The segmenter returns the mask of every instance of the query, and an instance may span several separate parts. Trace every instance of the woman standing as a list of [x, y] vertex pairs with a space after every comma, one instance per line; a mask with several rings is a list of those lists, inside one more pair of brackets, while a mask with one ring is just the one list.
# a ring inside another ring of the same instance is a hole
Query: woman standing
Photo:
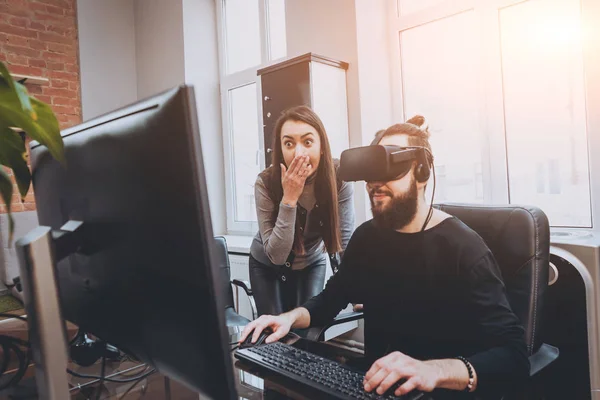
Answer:
[[332, 158], [329, 142], [322, 121], [308, 106], [297, 106], [284, 111], [275, 126], [272, 165], [260, 173], [255, 183], [255, 194], [259, 231], [251, 244], [249, 265], [251, 284], [259, 315], [267, 314], [274, 315], [293, 309], [319, 293], [323, 288], [327, 262], [327, 252], [332, 257], [333, 265], [337, 264], [337, 254], [342, 254], [354, 229], [353, 189], [351, 184], [339, 180], [336, 175], [338, 162]]

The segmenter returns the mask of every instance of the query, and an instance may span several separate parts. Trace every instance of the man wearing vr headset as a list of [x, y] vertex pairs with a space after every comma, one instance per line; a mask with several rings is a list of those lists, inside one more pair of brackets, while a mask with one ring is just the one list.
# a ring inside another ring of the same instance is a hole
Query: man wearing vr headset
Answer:
[[[417, 116], [402, 124], [398, 124], [378, 133], [371, 146], [346, 151], [341, 160], [342, 179], [366, 181], [374, 218], [361, 225], [354, 233], [347, 247], [339, 272], [330, 279], [324, 291], [300, 307], [278, 316], [264, 316], [250, 323], [243, 332], [241, 341], [252, 332], [254, 342], [265, 328], [270, 327], [274, 332], [265, 340], [270, 343], [284, 337], [291, 328], [305, 328], [311, 325], [324, 325], [349, 303], [364, 303], [366, 358], [374, 361], [365, 378], [365, 391], [382, 394], [400, 380], [400, 385], [393, 393], [400, 396], [415, 389], [428, 392], [439, 388], [451, 399], [455, 395], [471, 398], [494, 398], [529, 376], [529, 364], [524, 337], [524, 330], [509, 304], [499, 268], [491, 252], [480, 237], [458, 219], [432, 207], [425, 199], [425, 188], [428, 183], [433, 160], [423, 117]], [[473, 392], [459, 395], [457, 391]]]

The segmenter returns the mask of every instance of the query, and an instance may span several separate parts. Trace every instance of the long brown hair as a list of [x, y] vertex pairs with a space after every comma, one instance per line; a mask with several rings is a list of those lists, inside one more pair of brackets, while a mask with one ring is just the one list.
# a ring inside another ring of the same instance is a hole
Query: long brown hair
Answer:
[[[285, 164], [282, 151], [281, 132], [284, 122], [291, 121], [302, 122], [312, 126], [320, 136], [321, 155], [315, 178], [315, 194], [316, 200], [323, 217], [322, 236], [328, 253], [338, 253], [341, 249], [341, 236], [339, 228], [338, 197], [335, 166], [331, 154], [330, 144], [322, 121], [312, 109], [306, 106], [297, 106], [285, 110], [275, 124], [272, 160], [272, 165], [260, 174], [268, 187], [270, 197], [275, 206], [272, 218], [276, 220], [279, 209], [279, 205], [283, 197], [283, 190], [281, 180], [281, 163]], [[302, 232], [298, 223], [296, 222], [293, 246], [293, 251], [297, 254], [304, 254], [305, 250]]]

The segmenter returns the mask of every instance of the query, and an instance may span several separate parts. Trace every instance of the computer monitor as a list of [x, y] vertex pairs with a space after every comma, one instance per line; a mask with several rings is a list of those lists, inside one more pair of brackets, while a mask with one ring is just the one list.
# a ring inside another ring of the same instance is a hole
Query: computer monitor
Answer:
[[[210, 398], [235, 399], [232, 367], [224, 319], [224, 304], [216, 291], [218, 275], [214, 254], [214, 243], [193, 87], [180, 86], [151, 98], [99, 117], [62, 132], [67, 160], [65, 167], [52, 158], [47, 148], [34, 143], [31, 149], [32, 174], [39, 224], [57, 230], [69, 221], [83, 221], [76, 243], [77, 251], [56, 264], [62, 316], [84, 330], [156, 367], [159, 371], [184, 383]], [[44, 302], [43, 294], [38, 294], [39, 302]]]

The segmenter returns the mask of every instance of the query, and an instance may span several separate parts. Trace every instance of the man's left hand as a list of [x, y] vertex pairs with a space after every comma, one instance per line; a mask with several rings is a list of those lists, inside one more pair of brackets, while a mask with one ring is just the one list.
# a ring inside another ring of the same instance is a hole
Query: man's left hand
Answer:
[[371, 367], [365, 376], [365, 383], [364, 388], [368, 393], [376, 389], [378, 394], [383, 394], [393, 385], [401, 379], [407, 380], [395, 390], [394, 395], [400, 396], [410, 392], [415, 389], [427, 392], [433, 391], [436, 387], [441, 375], [440, 368], [433, 363], [416, 360], [400, 352], [393, 352], [377, 360]]

